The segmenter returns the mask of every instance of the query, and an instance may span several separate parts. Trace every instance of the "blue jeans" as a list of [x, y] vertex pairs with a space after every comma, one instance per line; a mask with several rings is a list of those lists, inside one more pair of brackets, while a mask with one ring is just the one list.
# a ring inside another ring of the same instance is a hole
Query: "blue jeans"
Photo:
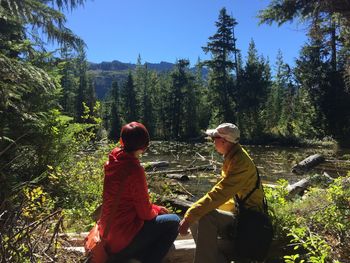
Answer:
[[163, 215], [159, 215], [153, 219], [148, 221], [145, 221], [143, 226], [128, 246], [116, 254], [112, 255], [108, 261], [108, 263], [119, 263], [124, 262], [132, 258], [134, 258], [144, 263], [160, 263], [165, 256], [172, 245], [178, 234], [178, 229], [180, 218], [174, 214], [165, 214]]

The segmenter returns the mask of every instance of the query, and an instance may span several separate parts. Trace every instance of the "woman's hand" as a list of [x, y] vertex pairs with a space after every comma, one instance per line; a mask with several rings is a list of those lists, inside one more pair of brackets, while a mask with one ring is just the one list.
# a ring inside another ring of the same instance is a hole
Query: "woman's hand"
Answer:
[[159, 207], [160, 209], [158, 213], [159, 215], [168, 214], [169, 212], [169, 211], [166, 207], [160, 206]]
[[186, 219], [182, 219], [179, 225], [179, 233], [182, 235], [187, 235], [189, 234], [189, 230], [190, 224]]

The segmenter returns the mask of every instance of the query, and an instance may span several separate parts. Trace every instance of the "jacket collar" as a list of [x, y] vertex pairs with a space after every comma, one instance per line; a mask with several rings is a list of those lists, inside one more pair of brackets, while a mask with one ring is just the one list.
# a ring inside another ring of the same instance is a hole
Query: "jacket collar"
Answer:
[[231, 159], [233, 155], [235, 155], [241, 148], [240, 144], [238, 143], [237, 143], [232, 146], [232, 147], [224, 157], [226, 158], [224, 159], [228, 158]]
[[234, 144], [227, 154], [224, 157], [224, 163], [223, 165], [225, 166], [229, 164], [235, 154], [242, 149], [240, 144], [238, 143], [236, 144]]

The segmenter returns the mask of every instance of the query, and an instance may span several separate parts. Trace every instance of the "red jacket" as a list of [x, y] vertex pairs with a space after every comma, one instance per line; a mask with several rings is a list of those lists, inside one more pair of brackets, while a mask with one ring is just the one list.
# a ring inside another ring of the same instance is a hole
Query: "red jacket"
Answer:
[[[106, 241], [108, 248], [112, 253], [116, 253], [120, 251], [128, 245], [142, 227], [145, 220], [150, 220], [157, 216], [160, 209], [159, 207], [150, 203], [147, 184], [144, 170], [138, 159], [131, 154], [125, 152], [119, 148], [115, 148], [109, 155], [109, 160], [105, 163], [104, 170], [104, 180], [103, 197], [102, 212], [99, 224], [101, 236], [105, 228], [108, 217], [111, 216], [110, 220], [111, 224], [109, 232]], [[119, 202], [117, 202], [117, 197], [122, 181], [122, 189], [120, 193]], [[118, 205], [114, 214], [113, 211], [115, 205]]]

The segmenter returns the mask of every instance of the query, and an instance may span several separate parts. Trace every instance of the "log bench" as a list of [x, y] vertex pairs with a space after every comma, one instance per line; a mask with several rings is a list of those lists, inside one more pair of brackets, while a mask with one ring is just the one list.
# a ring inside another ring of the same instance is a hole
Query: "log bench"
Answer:
[[[195, 243], [191, 235], [185, 236], [181, 236], [179, 235], [175, 241], [173, 247], [170, 249], [168, 254], [164, 260], [164, 263], [188, 263], [193, 261], [193, 257], [195, 248]], [[65, 246], [62, 248], [68, 251], [72, 251], [83, 254], [85, 253], [84, 246], [84, 240], [88, 233], [89, 232], [84, 232], [79, 234], [74, 233], [61, 235], [68, 241], [70, 246]]]
[[[196, 245], [191, 235], [185, 236], [181, 236], [179, 235], [175, 241], [173, 246], [164, 260], [163, 263], [192, 263], [195, 249]], [[268, 263], [285, 262], [281, 259], [283, 259], [283, 255], [288, 255], [294, 251], [286, 251], [288, 248], [288, 242], [285, 239], [284, 241], [278, 240], [273, 240], [270, 250], [268, 258], [265, 262]], [[63, 249], [75, 252], [83, 256], [85, 252], [84, 247], [84, 239], [88, 233], [86, 232], [79, 234], [65, 234], [69, 236], [69, 242], [71, 246], [64, 246]], [[130, 261], [130, 263], [134, 263], [136, 261]], [[288, 249], [292, 249], [292, 246]]]

